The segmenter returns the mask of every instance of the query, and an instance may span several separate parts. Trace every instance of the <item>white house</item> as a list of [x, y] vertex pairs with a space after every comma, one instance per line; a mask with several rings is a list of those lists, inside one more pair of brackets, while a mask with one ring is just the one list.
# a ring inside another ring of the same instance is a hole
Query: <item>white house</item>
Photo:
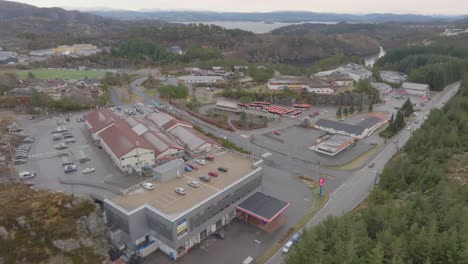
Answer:
[[425, 96], [429, 95], [429, 88], [430, 88], [428, 84], [423, 84], [415, 83], [405, 82], [401, 85], [401, 89], [402, 89], [408, 94], [418, 96]]
[[389, 85], [385, 83], [372, 82], [370, 83], [371, 87], [372, 87], [378, 90], [381, 97], [382, 96], [387, 95], [392, 92], [392, 87]]

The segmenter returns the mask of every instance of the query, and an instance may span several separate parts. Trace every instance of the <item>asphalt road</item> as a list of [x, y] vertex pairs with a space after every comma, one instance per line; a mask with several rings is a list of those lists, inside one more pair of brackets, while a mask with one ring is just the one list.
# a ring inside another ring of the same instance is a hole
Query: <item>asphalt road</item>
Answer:
[[[322, 221], [328, 216], [340, 216], [354, 209], [361, 201], [365, 199], [374, 186], [377, 181], [377, 174], [381, 173], [387, 163], [397, 151], [397, 149], [405, 145], [411, 136], [413, 130], [419, 128], [424, 121], [424, 116], [430, 113], [431, 109], [436, 108], [440, 108], [453, 96], [460, 86], [460, 83], [456, 83], [446, 87], [446, 88], [438, 98], [430, 102], [424, 110], [420, 112], [412, 122], [410, 130], [404, 129], [398, 134], [368, 163], [376, 163], [373, 169], [365, 167], [352, 173], [348, 180], [332, 192], [329, 200], [325, 206], [306, 224], [305, 228], [310, 228], [316, 225]], [[280, 249], [265, 263], [270, 264], [275, 264], [284, 263], [284, 256]], [[419, 120], [419, 124], [414, 124], [414, 120]]]

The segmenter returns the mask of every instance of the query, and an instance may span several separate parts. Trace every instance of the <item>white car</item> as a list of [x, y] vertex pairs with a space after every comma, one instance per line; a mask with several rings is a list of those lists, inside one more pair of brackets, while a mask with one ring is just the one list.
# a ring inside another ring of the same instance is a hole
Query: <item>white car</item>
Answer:
[[178, 187], [176, 189], [175, 187], [175, 192], [179, 194], [184, 195], [186, 194], [186, 190], [184, 188]]
[[188, 185], [192, 187], [197, 188], [201, 185], [200, 184], [198, 181], [193, 180], [191, 181], [190, 182], [189, 180]]
[[220, 135], [221, 140], [222, 139], [227, 140], [227, 136], [223, 135]]
[[201, 165], [206, 165], [207, 162], [205, 161], [207, 160], [201, 159], [197, 160], [196, 162]]
[[291, 247], [292, 247], [293, 243], [293, 241], [289, 240], [285, 245], [282, 250], [283, 253], [287, 253], [289, 252]]
[[83, 170], [83, 174], [86, 174], [91, 173], [95, 171], [95, 168], [87, 168]]
[[19, 174], [19, 178], [21, 179], [25, 179], [32, 178], [36, 176], [36, 173], [33, 171], [27, 171], [23, 172], [20, 172]]
[[148, 190], [152, 190], [154, 189], [154, 185], [152, 183], [146, 182], [148, 183], [144, 183], [142, 184], [143, 188], [147, 189]]
[[411, 126], [408, 126], [407, 129], [409, 132], [411, 130]]

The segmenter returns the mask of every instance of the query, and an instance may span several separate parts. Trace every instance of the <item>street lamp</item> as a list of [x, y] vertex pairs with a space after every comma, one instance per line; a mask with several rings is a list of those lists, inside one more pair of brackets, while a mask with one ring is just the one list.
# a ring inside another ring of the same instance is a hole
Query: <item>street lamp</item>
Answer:
[[254, 240], [255, 244], [256, 242], [257, 248], [257, 256], [261, 255], [260, 254], [259, 249], [259, 247], [262, 242], [258, 240]]

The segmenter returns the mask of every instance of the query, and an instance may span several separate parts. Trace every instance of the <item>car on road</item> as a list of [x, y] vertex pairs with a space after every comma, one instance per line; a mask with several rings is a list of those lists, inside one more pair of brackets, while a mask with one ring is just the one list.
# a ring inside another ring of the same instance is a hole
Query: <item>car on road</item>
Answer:
[[408, 126], [407, 129], [409, 132], [411, 130], [411, 126]]
[[72, 172], [77, 171], [77, 166], [75, 165], [66, 165], [64, 168], [64, 172], [67, 173], [68, 173]]
[[281, 132], [277, 130], [273, 132], [275, 133], [273, 134], [280, 135], [281, 135]]
[[153, 190], [154, 188], [154, 184], [147, 182], [142, 184], [143, 188], [145, 188], [147, 190]]
[[57, 145], [56, 144], [55, 149], [59, 150], [66, 149], [68, 148], [67, 144], [63, 143], [61, 143]]
[[223, 135], [218, 136], [222, 139], [227, 140], [227, 136]]
[[206, 175], [202, 175], [204, 176], [200, 176], [199, 179], [202, 181], [206, 182], [210, 182], [211, 180], [212, 179], [208, 176]]
[[375, 165], [375, 163], [370, 163], [368, 166], [368, 168], [373, 168]]
[[181, 187], [178, 187], [174, 189], [176, 193], [183, 195], [187, 194], [186, 193], [186, 190], [185, 189]]
[[289, 252], [291, 247], [292, 247], [293, 243], [293, 241], [289, 240], [285, 245], [282, 250], [283, 253], [287, 253]]
[[218, 167], [218, 170], [222, 172], [227, 172], [230, 170], [228, 168], [224, 167]]
[[419, 120], [417, 120], [413, 123], [418, 124], [419, 124]]
[[196, 162], [201, 165], [206, 165], [206, 160], [202, 159], [198, 159]]
[[207, 174], [210, 176], [216, 177], [220, 174], [216, 173], [218, 172], [212, 171]]
[[198, 181], [192, 180], [188, 182], [188, 185], [192, 187], [197, 188], [201, 185], [200, 184]]
[[219, 239], [222, 240], [225, 238], [224, 233], [218, 232], [217, 232], [213, 233], [213, 235], [214, 237]]
[[88, 174], [94, 172], [95, 172], [95, 168], [87, 168], [83, 170], [83, 174]]

